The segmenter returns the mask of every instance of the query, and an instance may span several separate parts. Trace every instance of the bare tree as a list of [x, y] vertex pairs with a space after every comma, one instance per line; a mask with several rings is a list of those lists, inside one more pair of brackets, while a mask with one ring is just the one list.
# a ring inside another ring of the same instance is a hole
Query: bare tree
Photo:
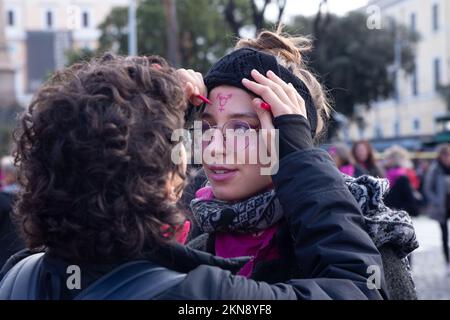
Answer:
[[256, 33], [258, 33], [264, 26], [265, 20], [264, 16], [267, 6], [271, 1], [272, 0], [264, 0], [263, 5], [261, 11], [258, 7], [255, 0], [251, 0], [252, 13], [254, 26], [256, 27]]
[[320, 46], [321, 39], [322, 39], [321, 35], [323, 34], [323, 30], [325, 29], [328, 24], [330, 20], [328, 11], [324, 13], [324, 7], [326, 7], [328, 3], [328, 1], [326, 0], [322, 0], [319, 5], [318, 11], [314, 20], [313, 29], [314, 43], [314, 47], [317, 48]]
[[238, 21], [236, 15], [236, 4], [234, 0], [229, 0], [226, 5], [225, 8], [225, 18], [232, 31], [236, 36], [240, 36], [240, 29], [241, 29], [243, 25], [242, 21]]
[[[270, 3], [275, 3], [278, 8], [278, 15], [276, 25], [280, 25], [282, 20], [286, 5], [287, 0], [264, 0], [261, 5], [257, 5], [258, 0], [251, 0], [250, 2], [252, 15], [251, 16], [253, 25], [254, 25], [256, 33], [260, 32], [264, 28], [266, 23], [265, 16], [266, 11], [267, 7]], [[228, 0], [225, 5], [225, 11], [224, 9], [225, 18], [232, 31], [236, 36], [240, 36], [240, 31], [244, 25], [244, 21], [238, 19], [238, 8], [235, 0]]]
[[281, 25], [285, 9], [287, 2], [287, 0], [277, 0], [278, 14], [278, 16], [276, 24], [279, 28]]

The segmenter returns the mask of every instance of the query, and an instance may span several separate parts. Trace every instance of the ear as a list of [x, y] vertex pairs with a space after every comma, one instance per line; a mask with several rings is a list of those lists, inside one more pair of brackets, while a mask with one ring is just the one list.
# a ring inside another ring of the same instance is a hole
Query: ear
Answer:
[[174, 191], [175, 189], [173, 175], [172, 173], [169, 173], [168, 177], [166, 181], [165, 188], [166, 198], [171, 201], [176, 201], [177, 199], [176, 195]]

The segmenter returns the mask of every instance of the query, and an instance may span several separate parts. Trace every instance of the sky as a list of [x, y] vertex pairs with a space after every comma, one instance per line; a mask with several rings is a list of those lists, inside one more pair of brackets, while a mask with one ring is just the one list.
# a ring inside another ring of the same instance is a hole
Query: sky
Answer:
[[[285, 11], [284, 21], [289, 18], [296, 15], [305, 15], [307, 16], [316, 14], [321, 0], [287, 0], [287, 3]], [[362, 7], [368, 3], [368, 0], [328, 0], [328, 11], [339, 15], [343, 15], [348, 12]], [[277, 9], [275, 5], [270, 5], [267, 10], [267, 17], [275, 19], [277, 15]]]

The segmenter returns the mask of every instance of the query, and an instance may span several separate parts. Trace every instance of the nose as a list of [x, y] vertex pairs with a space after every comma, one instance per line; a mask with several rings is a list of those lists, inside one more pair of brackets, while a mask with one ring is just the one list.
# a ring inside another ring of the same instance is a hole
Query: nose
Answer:
[[205, 152], [213, 157], [219, 156], [223, 156], [225, 154], [224, 145], [224, 138], [221, 131], [218, 129], [211, 129], [206, 132], [204, 137], [202, 138], [206, 139], [203, 142], [206, 147], [204, 149], [204, 154], [206, 153]]

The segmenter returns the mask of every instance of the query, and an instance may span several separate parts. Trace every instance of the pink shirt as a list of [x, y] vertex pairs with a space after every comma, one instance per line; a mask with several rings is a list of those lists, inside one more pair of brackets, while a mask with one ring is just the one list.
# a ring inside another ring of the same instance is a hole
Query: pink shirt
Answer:
[[252, 256], [253, 258], [245, 264], [238, 274], [246, 277], [250, 277], [256, 264], [261, 261], [267, 261], [275, 259], [279, 257], [278, 251], [275, 244], [271, 242], [278, 228], [278, 224], [256, 234], [221, 233], [216, 233], [215, 246], [216, 255], [225, 258], [231, 258], [245, 256]]

